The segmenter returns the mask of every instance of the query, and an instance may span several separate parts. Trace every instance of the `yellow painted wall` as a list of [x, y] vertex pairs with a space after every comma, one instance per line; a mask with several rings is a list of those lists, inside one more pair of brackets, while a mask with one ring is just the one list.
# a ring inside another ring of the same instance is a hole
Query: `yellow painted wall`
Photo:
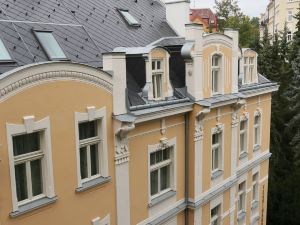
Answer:
[[166, 117], [166, 125], [167, 129], [165, 135], [161, 134], [161, 120], [157, 120], [140, 124], [137, 125], [135, 130], [132, 131], [129, 135], [129, 147], [131, 156], [129, 165], [130, 181], [130, 193], [135, 193], [130, 195], [132, 211], [131, 212], [131, 224], [136, 224], [144, 220], [148, 217], [148, 192], [149, 194], [148, 185], [149, 174], [148, 167], [148, 145], [152, 145], [159, 144], [161, 138], [165, 137], [169, 139], [176, 137], [177, 141], [176, 143], [177, 147], [177, 174], [176, 197], [177, 201], [184, 199], [185, 190], [184, 183], [185, 176], [184, 172], [185, 168], [185, 134], [184, 136], [185, 129], [184, 118], [183, 114], [178, 116], [170, 117]]
[[[109, 214], [111, 215], [111, 224], [115, 225], [116, 223], [114, 154], [112, 122], [112, 95], [106, 91], [92, 85], [88, 85], [81, 82], [65, 81], [42, 84], [31, 88], [21, 92], [0, 103], [0, 156], [1, 160], [0, 167], [1, 186], [0, 199], [0, 220], [2, 225], [51, 225], [55, 224], [90, 225], [92, 220], [98, 216], [102, 218]], [[23, 116], [34, 115], [37, 121], [49, 115], [51, 123], [51, 136], [54, 180], [55, 192], [58, 198], [55, 203], [13, 219], [9, 217], [12, 207], [10, 179], [6, 131], [5, 123], [23, 124]], [[97, 108], [107, 107], [108, 158], [109, 160], [109, 173], [112, 177], [112, 181], [104, 185], [89, 190], [82, 193], [75, 193], [77, 182], [75, 133], [74, 112], [86, 112], [86, 106], [94, 106]]]

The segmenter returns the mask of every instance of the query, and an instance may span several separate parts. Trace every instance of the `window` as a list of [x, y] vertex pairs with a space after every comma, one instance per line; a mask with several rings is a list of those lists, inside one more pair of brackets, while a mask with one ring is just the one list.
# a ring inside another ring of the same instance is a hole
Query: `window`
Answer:
[[246, 56], [244, 59], [244, 83], [248, 83], [249, 82], [248, 69], [248, 59]]
[[220, 214], [221, 216], [221, 205], [219, 205], [217, 206], [212, 209], [211, 210], [211, 223], [209, 224], [214, 225], [220, 225], [221, 221]]
[[288, 11], [287, 20], [289, 22], [291, 22], [293, 18], [293, 14], [292, 11]]
[[222, 170], [222, 134], [220, 133], [214, 133], [212, 136], [212, 172], [213, 172], [217, 171]]
[[34, 32], [38, 40], [42, 46], [45, 51], [47, 55], [50, 60], [62, 60], [67, 59], [67, 58], [62, 49], [54, 37], [51, 31], [36, 31]]
[[292, 40], [292, 32], [290, 30], [287, 34], [287, 40], [288, 42]]
[[256, 61], [255, 57], [244, 57], [244, 74], [243, 83], [246, 84], [252, 83], [256, 81], [257, 79], [257, 74], [255, 69], [256, 65]]
[[240, 153], [247, 152], [247, 120], [243, 120], [241, 121], [240, 122]]
[[151, 153], [150, 156], [150, 173], [151, 195], [152, 197], [156, 197], [156, 196], [171, 190], [171, 175], [172, 167], [171, 169], [172, 164], [171, 155], [171, 148], [167, 148], [165, 149], [156, 151]]
[[255, 115], [254, 120], [254, 144], [255, 146], [259, 146], [260, 144], [260, 138], [261, 130], [260, 132], [261, 116], [259, 115]]
[[40, 142], [41, 136], [44, 134], [41, 132], [33, 132], [35, 133], [19, 135], [13, 137], [13, 147], [15, 170], [15, 177], [17, 197], [19, 204], [25, 203], [32, 200], [42, 197], [44, 197], [43, 192], [42, 163], [44, 155], [43, 150], [41, 147]]
[[41, 207], [39, 202], [43, 198], [43, 204], [51, 203], [55, 201], [55, 196], [53, 183], [52, 159], [50, 137], [50, 121], [48, 117], [42, 120], [35, 122], [33, 116], [28, 116], [23, 118], [25, 123], [19, 125], [13, 124], [7, 124], [7, 131], [11, 180], [12, 188], [13, 216]]
[[128, 10], [122, 10], [120, 9], [119, 11], [123, 17], [130, 26], [139, 27], [140, 25], [140, 23], [130, 14]]
[[153, 98], [156, 99], [161, 99], [162, 97], [162, 79], [163, 75], [162, 60], [153, 60], [152, 63], [152, 76], [153, 94]]
[[0, 38], [0, 61], [11, 61], [12, 59], [2, 40]]
[[106, 122], [106, 107], [97, 110], [94, 106], [91, 107], [87, 107], [87, 113], [82, 113], [76, 112], [75, 115], [76, 129], [77, 163], [77, 171], [78, 187], [75, 191], [80, 192], [90, 188], [96, 185], [99, 185], [106, 182], [110, 180], [108, 173], [107, 139]]
[[99, 148], [101, 148], [101, 142], [102, 142], [100, 138], [99, 129], [98, 129], [100, 121], [96, 120], [92, 121], [91, 121], [80, 123], [79, 124], [79, 131], [80, 159], [80, 163], [81, 179], [84, 181], [92, 179], [100, 176], [99, 171], [100, 164], [98, 163], [100, 162], [99, 157]]
[[253, 191], [252, 200], [254, 201], [258, 201], [259, 191], [258, 175], [258, 173], [257, 173], [253, 175], [253, 181], [252, 185]]
[[221, 68], [221, 57], [218, 55], [214, 55], [212, 58], [212, 94], [218, 94], [220, 91]]
[[246, 183], [245, 181], [241, 183], [240, 183], [238, 187], [238, 212], [240, 213], [245, 212], [246, 202]]

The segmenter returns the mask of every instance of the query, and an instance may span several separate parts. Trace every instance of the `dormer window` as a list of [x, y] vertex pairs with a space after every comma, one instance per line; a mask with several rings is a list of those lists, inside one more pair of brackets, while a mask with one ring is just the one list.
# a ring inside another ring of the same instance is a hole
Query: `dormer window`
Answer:
[[0, 62], [3, 61], [11, 61], [12, 59], [9, 53], [2, 40], [0, 38]]
[[153, 60], [152, 63], [152, 77], [153, 93], [153, 97], [154, 99], [158, 99], [162, 98], [162, 79], [163, 75], [162, 60]]
[[36, 31], [34, 32], [39, 42], [42, 46], [42, 47], [45, 51], [47, 55], [50, 60], [66, 60], [67, 58], [59, 44], [53, 35], [51, 31]]
[[136, 27], [140, 27], [140, 23], [130, 14], [128, 10], [125, 10], [119, 9], [119, 11], [128, 24], [128, 25]]
[[243, 83], [245, 84], [249, 84], [257, 81], [257, 74], [255, 68], [256, 70], [256, 58], [252, 55], [248, 55], [244, 57], [244, 72]]
[[218, 94], [220, 93], [220, 89], [221, 69], [221, 56], [219, 55], [214, 55], [212, 58], [212, 90], [212, 94]]

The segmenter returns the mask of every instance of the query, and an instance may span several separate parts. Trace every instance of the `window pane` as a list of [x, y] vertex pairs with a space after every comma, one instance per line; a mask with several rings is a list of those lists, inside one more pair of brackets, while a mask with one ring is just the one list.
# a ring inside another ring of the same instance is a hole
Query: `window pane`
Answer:
[[154, 195], [158, 193], [158, 170], [154, 171], [152, 171], [150, 176], [152, 177], [150, 177], [151, 183], [151, 195]]
[[259, 124], [259, 116], [255, 116], [255, 122], [253, 123], [258, 124]]
[[127, 11], [122, 11], [120, 10], [121, 13], [125, 19], [128, 23], [130, 25], [139, 25], [139, 22]]
[[244, 130], [245, 128], [245, 121], [241, 121], [240, 124], [240, 130]]
[[41, 194], [43, 192], [42, 175], [41, 159], [39, 159], [37, 160], [31, 161], [31, 172], [32, 186], [32, 190], [33, 196], [35, 196]]
[[11, 60], [11, 58], [8, 51], [7, 50], [2, 40], [0, 38], [0, 60]]
[[213, 134], [212, 139], [212, 144], [217, 144], [218, 142], [218, 134]]
[[14, 156], [16, 156], [40, 150], [40, 141], [39, 132], [33, 132], [35, 133], [21, 135], [13, 137], [13, 146]]
[[79, 124], [79, 139], [81, 140], [90, 138], [95, 137], [98, 135], [97, 128], [97, 124], [98, 124], [97, 120], [93, 120], [95, 121], [84, 122]]
[[158, 163], [162, 161], [163, 159], [163, 153], [161, 149], [160, 151], [158, 151], [154, 154], [156, 154], [156, 163]]
[[245, 150], [245, 134], [240, 134], [240, 146], [241, 152]]
[[166, 166], [162, 168], [161, 167], [160, 173], [161, 171], [160, 177], [161, 187], [161, 191], [162, 191], [170, 187], [170, 165]]
[[156, 69], [156, 65], [155, 67], [156, 62], [154, 61], [152, 61], [152, 70], [155, 70]]
[[213, 92], [218, 92], [218, 72], [219, 71], [215, 70], [211, 73], [213, 73], [212, 76], [213, 74], [212, 80], [212, 84]]
[[165, 149], [163, 152], [163, 160], [167, 160], [170, 159], [170, 149], [168, 148], [169, 149]]
[[157, 61], [157, 70], [160, 70], [161, 68], [161, 61]]
[[48, 56], [52, 59], [65, 59], [66, 57], [63, 51], [56, 40], [51, 32], [35, 32], [36, 35], [40, 43], [46, 52]]
[[87, 151], [85, 146], [84, 148], [80, 148], [80, 166], [81, 174], [81, 178], [84, 179], [88, 177], [87, 159]]
[[254, 140], [255, 144], [259, 144], [259, 134], [257, 126], [255, 129], [255, 142]]
[[92, 176], [95, 175], [99, 174], [99, 165], [98, 146], [97, 144], [95, 145], [90, 146], [90, 150], [91, 164], [91, 174]]
[[156, 157], [155, 153], [151, 153], [150, 156], [150, 165], [154, 165], [155, 163], [155, 157]]
[[212, 153], [212, 169], [214, 170], [218, 169], [219, 165], [218, 166], [219, 162], [219, 149], [217, 148], [213, 150]]
[[27, 182], [26, 173], [26, 166], [24, 162], [23, 164], [15, 165], [15, 175], [16, 185], [17, 197], [18, 201], [20, 201], [24, 200], [28, 198]]

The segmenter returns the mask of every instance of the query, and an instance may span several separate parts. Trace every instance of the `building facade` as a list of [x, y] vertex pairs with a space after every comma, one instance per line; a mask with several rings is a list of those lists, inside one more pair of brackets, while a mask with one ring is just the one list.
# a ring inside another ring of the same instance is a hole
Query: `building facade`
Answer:
[[[215, 33], [206, 34], [202, 25], [178, 23], [174, 20], [163, 20], [175, 16], [166, 14], [179, 12], [189, 20], [188, 1], [175, 1], [171, 3], [132, 1], [106, 2], [98, 1], [57, 1], [51, 0], [46, 2], [26, 3], [12, 1], [1, 7], [4, 19], [0, 21], [1, 30], [0, 39], [0, 172], [1, 182], [0, 203], [0, 224], [7, 225], [65, 224], [84, 225], [195, 225], [209, 224], [214, 225], [266, 224], [268, 177], [271, 104], [271, 94], [278, 89], [277, 84], [268, 80], [257, 72], [257, 53], [250, 49], [239, 48], [237, 31], [227, 29], [224, 34]], [[52, 7], [52, 14], [46, 13]], [[20, 15], [21, 8], [26, 12]]]
[[261, 14], [260, 23], [260, 35], [262, 38], [264, 29], [266, 26], [268, 29], [269, 34], [272, 36], [277, 32], [283, 31], [286, 24], [288, 31], [287, 38], [289, 42], [290, 40], [291, 42], [293, 34], [296, 30], [296, 26], [297, 20], [293, 17], [298, 13], [299, 5], [300, 1], [296, 0], [270, 0], [265, 12]]

